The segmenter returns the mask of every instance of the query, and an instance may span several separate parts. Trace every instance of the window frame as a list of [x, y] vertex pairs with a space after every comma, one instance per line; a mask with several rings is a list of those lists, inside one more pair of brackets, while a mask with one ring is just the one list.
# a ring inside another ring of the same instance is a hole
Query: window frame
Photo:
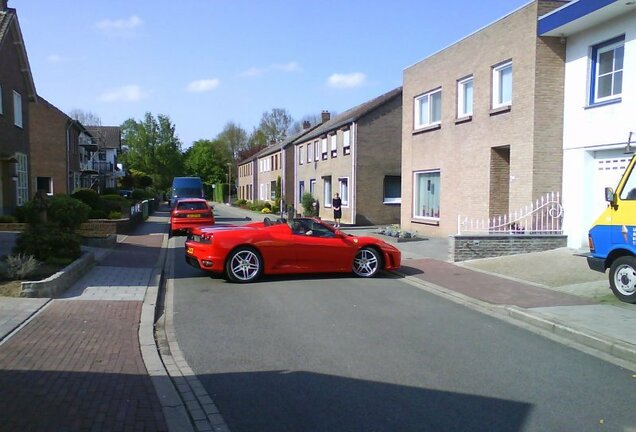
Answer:
[[[52, 177], [51, 177], [40, 176], [36, 177], [36, 189], [37, 191], [41, 190], [45, 190], [46, 194], [46, 195], [51, 196], [53, 195], [53, 181]], [[40, 189], [40, 185], [41, 181], [42, 183], [46, 182], [47, 184], [47, 188], [45, 189]]]
[[336, 158], [337, 156], [337, 135], [338, 134], [334, 133], [329, 135], [330, 146], [331, 154], [331, 158]]
[[298, 165], [303, 165], [304, 158], [303, 155], [303, 145], [301, 145], [297, 148], [299, 148], [298, 161]]
[[343, 132], [343, 155], [349, 155], [351, 151], [350, 149], [351, 145], [351, 133], [350, 129], [344, 129]]
[[323, 178], [323, 197], [324, 207], [332, 207], [332, 177], [330, 176], [326, 176], [324, 177]]
[[326, 136], [322, 138], [321, 139], [321, 152], [322, 160], [327, 160], [328, 158], [328, 147], [327, 138]]
[[349, 177], [339, 177], [338, 180], [338, 188], [341, 200], [342, 206], [344, 207], [348, 207], [349, 205]]
[[[513, 87], [514, 73], [512, 60], [508, 60], [492, 67], [492, 108], [494, 109], [506, 107], [511, 107], [513, 100]], [[509, 68], [511, 72], [510, 83], [510, 96], [509, 100], [503, 100], [502, 96], [505, 92], [502, 89], [502, 81], [503, 71]]]
[[[461, 119], [465, 118], [472, 117], [473, 113], [474, 97], [474, 75], [470, 75], [457, 81], [457, 119]], [[464, 110], [466, 103], [466, 87], [469, 82], [471, 86], [471, 95], [470, 106], [469, 110]]]
[[28, 157], [26, 154], [17, 152], [16, 155], [18, 162], [16, 166], [17, 182], [16, 186], [17, 200], [17, 206], [22, 206], [28, 202], [28, 196], [29, 198], [28, 189]]
[[417, 207], [420, 207], [418, 199], [424, 199], [422, 198], [418, 198], [419, 193], [418, 178], [420, 175], [433, 174], [433, 175], [437, 174], [439, 187], [441, 191], [441, 170], [437, 169], [431, 170], [413, 171], [413, 197], [412, 218], [417, 221], [439, 223], [441, 212], [441, 195], [439, 191], [437, 193], [438, 198], [437, 209], [437, 216], [424, 215], [416, 213]]
[[298, 203], [302, 204], [302, 197], [304, 194], [305, 189], [304, 180], [300, 180], [298, 184], [298, 193], [299, 191], [298, 198]]
[[312, 195], [313, 196], [315, 195], [316, 187], [316, 179], [310, 179], [309, 182], [309, 188], [310, 192]]
[[319, 140], [315, 140], [314, 143], [314, 159], [316, 162], [319, 161], [320, 157], [320, 151], [319, 144]]
[[[625, 35], [621, 35], [592, 46], [590, 56], [591, 61], [589, 83], [590, 90], [589, 95], [589, 105], [596, 105], [619, 100], [622, 98], [622, 94], [624, 73], [624, 65]], [[613, 66], [611, 73], [601, 74], [604, 76], [611, 74], [612, 78], [612, 93], [614, 89], [614, 78], [619, 71], [621, 75], [621, 89], [620, 93], [613, 93], [608, 96], [598, 97], [598, 86], [600, 62], [599, 59], [600, 55], [609, 51], [614, 51]], [[623, 49], [623, 66], [619, 69], [615, 69], [615, 59], [616, 61], [615, 51], [618, 47]]]
[[[401, 204], [401, 176], [396, 176], [386, 175], [383, 180], [383, 204]], [[400, 193], [399, 197], [395, 198], [391, 197], [387, 197], [387, 180], [396, 180], [400, 188]]]
[[[414, 98], [414, 129], [417, 130], [435, 126], [441, 125], [442, 115], [442, 87], [438, 87]], [[432, 97], [439, 94], [439, 119], [435, 120], [433, 118], [433, 112], [437, 110], [433, 109], [433, 101]], [[425, 99], [429, 106], [427, 111], [428, 111], [426, 122], [422, 121], [422, 103]]]
[[16, 127], [23, 128], [23, 121], [22, 102], [22, 98], [21, 94], [14, 90], [13, 93], [13, 98], [14, 120], [14, 124]]
[[307, 153], [306, 151], [307, 157], [307, 163], [313, 162], [312, 161], [313, 153], [314, 151], [312, 145], [314, 144], [310, 142], [308, 143], [307, 144]]

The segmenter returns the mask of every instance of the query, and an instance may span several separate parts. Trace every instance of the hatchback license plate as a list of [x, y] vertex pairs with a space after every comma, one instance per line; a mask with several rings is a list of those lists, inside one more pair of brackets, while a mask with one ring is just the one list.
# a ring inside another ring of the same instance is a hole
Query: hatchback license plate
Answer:
[[202, 216], [199, 214], [188, 214], [187, 217], [190, 218], [199, 218]]

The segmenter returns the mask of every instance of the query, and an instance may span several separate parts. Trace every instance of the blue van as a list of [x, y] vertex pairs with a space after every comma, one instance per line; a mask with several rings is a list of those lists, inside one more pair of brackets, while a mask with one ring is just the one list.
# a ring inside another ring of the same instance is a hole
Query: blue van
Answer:
[[171, 208], [174, 208], [178, 199], [185, 198], [205, 198], [203, 184], [199, 177], [174, 177], [169, 201]]

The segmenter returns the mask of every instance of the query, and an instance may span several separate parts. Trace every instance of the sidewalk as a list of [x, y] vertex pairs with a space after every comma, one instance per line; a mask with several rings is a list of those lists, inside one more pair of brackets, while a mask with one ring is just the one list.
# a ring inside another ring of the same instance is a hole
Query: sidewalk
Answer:
[[157, 298], [159, 279], [165, 255], [165, 221], [152, 216], [131, 235], [121, 237], [113, 250], [95, 249], [97, 264], [58, 299], [0, 298], [0, 430], [65, 431], [95, 430], [124, 431], [161, 431], [190, 429], [190, 424], [184, 411], [168, 418], [163, 414], [167, 404], [173, 404], [169, 383], [156, 349], [153, 334], [154, 308]]

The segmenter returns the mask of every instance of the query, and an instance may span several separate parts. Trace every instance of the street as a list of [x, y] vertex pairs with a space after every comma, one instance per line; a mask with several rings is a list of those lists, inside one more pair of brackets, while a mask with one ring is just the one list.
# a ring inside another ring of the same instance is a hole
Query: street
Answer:
[[[183, 257], [183, 237], [175, 237], [167, 259], [174, 260], [174, 323], [180, 349], [232, 431], [394, 431], [398, 430], [577, 431], [607, 430], [630, 431], [636, 428], [634, 380], [631, 372], [509, 324], [432, 295], [389, 273], [371, 280], [345, 275], [266, 277], [257, 283], [244, 285], [230, 284], [220, 277], [207, 275], [185, 264]], [[218, 204], [214, 211], [219, 223], [244, 223], [230, 209]]]

